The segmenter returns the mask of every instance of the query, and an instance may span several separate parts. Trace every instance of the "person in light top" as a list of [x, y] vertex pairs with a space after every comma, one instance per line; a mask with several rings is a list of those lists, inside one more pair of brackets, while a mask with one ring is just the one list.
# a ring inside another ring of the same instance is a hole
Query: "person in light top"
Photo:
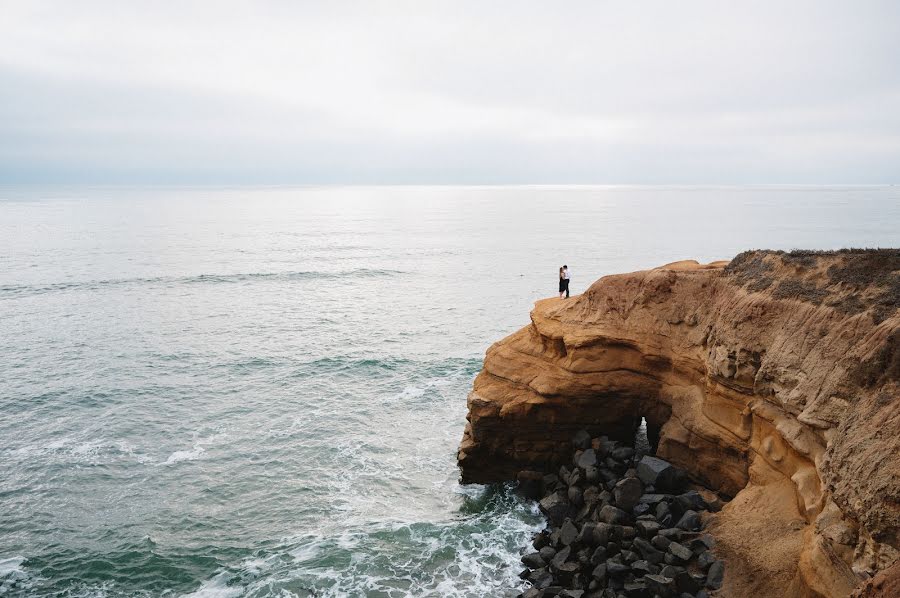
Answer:
[[567, 265], [564, 265], [562, 269], [563, 273], [565, 293], [565, 297], [568, 298], [570, 295], [569, 290], [570, 278], [570, 274]]
[[566, 290], [566, 286], [567, 281], [565, 278], [565, 271], [564, 267], [559, 267], [559, 298], [563, 298], [564, 293]]

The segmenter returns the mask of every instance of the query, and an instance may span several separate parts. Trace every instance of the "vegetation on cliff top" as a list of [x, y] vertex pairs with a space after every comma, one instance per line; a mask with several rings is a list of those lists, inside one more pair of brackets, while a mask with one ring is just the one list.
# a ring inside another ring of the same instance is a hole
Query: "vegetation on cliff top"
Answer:
[[725, 269], [726, 277], [751, 292], [761, 292], [775, 285], [772, 294], [777, 299], [792, 299], [817, 305], [823, 304], [849, 314], [854, 314], [869, 310], [874, 321], [879, 323], [890, 317], [900, 305], [900, 249], [858, 249], [853, 248], [830, 251], [814, 250], [795, 250], [791, 251], [755, 250], [743, 252], [735, 257]]

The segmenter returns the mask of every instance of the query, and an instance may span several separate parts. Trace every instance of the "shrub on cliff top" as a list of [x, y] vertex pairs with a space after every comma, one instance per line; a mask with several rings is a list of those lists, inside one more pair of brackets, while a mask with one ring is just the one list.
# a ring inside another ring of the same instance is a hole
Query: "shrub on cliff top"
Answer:
[[890, 317], [900, 306], [900, 249], [874, 248], [848, 248], [836, 250], [793, 250], [789, 252], [770, 250], [755, 250], [743, 252], [735, 257], [724, 270], [725, 275], [735, 283], [751, 292], [760, 292], [771, 287], [778, 277], [774, 273], [774, 260], [779, 260], [784, 264], [807, 270], [816, 267], [822, 258], [829, 258], [830, 264], [820, 286], [812, 282], [782, 277], [772, 293], [775, 298], [797, 300], [819, 305], [831, 298], [826, 304], [845, 313], [854, 314], [871, 309], [871, 314], [876, 324]]

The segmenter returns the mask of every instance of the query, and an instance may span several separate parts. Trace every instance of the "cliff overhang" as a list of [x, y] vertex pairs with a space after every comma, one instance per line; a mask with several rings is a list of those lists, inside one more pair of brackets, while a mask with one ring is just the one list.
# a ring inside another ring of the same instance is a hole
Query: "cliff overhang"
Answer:
[[900, 249], [742, 253], [729, 262], [677, 262], [647, 271], [603, 277], [577, 298], [539, 300], [531, 314], [531, 324], [491, 347], [468, 399], [469, 415], [459, 454], [463, 482], [482, 483], [513, 479], [521, 469], [551, 470], [570, 455], [572, 435], [579, 429], [623, 439], [631, 438], [640, 419], [646, 419], [660, 456], [686, 469], [696, 481], [733, 499], [712, 524], [730, 561], [723, 596], [777, 591], [812, 596], [847, 596], [859, 582], [899, 558], [900, 509]]

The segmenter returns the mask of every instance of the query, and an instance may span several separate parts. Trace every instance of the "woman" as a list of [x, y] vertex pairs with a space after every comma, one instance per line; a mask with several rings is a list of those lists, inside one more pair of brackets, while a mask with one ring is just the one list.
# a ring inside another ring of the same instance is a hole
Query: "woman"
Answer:
[[560, 266], [559, 271], [559, 298], [563, 298], [564, 293], [566, 290], [566, 282], [564, 268]]

